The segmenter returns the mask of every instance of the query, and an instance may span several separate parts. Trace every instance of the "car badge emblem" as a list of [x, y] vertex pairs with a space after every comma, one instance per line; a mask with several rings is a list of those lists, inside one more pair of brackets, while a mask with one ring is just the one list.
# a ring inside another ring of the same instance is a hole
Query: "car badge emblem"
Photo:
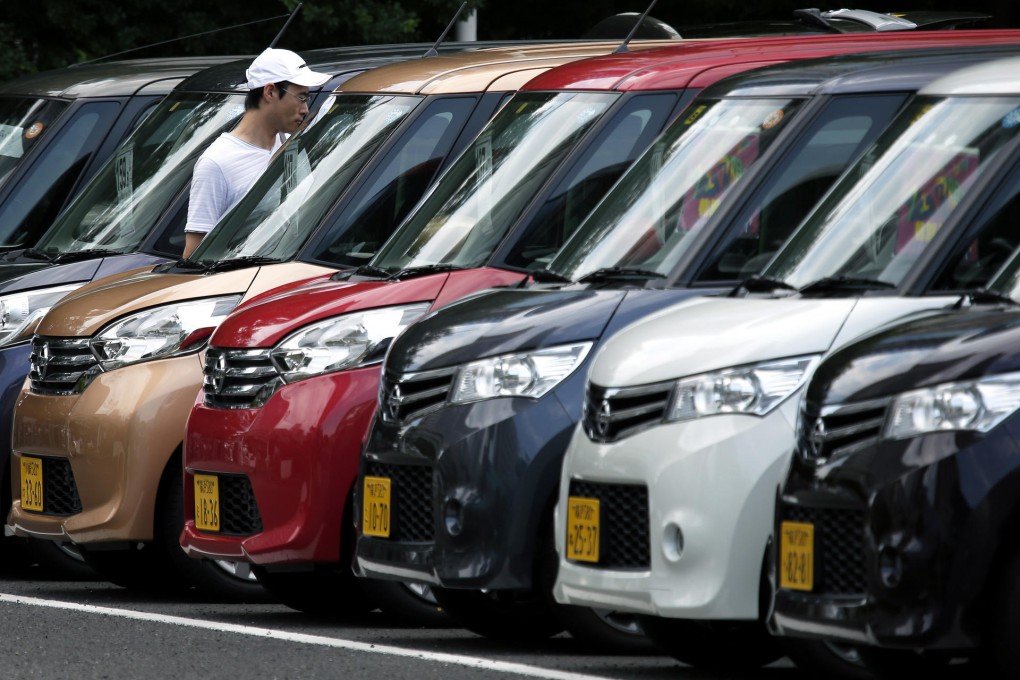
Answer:
[[821, 455], [827, 434], [824, 422], [822, 418], [818, 418], [815, 422], [809, 440], [810, 449], [813, 457], [817, 458]]
[[389, 393], [386, 403], [386, 415], [393, 421], [399, 420], [399, 411], [402, 399], [401, 389], [399, 385], [395, 385]]
[[44, 369], [49, 364], [51, 357], [50, 352], [50, 348], [48, 343], [43, 343], [37, 359], [40, 369]]
[[608, 435], [610, 427], [611, 411], [611, 407], [608, 399], [603, 399], [596, 418], [596, 430], [598, 435], [602, 438], [604, 438]]
[[217, 358], [214, 366], [212, 370], [212, 380], [214, 391], [221, 394], [225, 390], [227, 375], [227, 358], [225, 354], [220, 354]]

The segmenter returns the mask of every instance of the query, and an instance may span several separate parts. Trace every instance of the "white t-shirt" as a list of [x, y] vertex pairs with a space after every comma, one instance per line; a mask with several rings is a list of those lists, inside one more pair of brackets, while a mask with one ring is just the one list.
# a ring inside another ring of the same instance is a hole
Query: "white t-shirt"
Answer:
[[278, 138], [271, 151], [252, 145], [229, 133], [222, 133], [205, 151], [194, 166], [190, 195], [186, 232], [207, 233], [214, 227], [222, 216], [240, 200], [266, 168], [273, 154], [280, 144]]

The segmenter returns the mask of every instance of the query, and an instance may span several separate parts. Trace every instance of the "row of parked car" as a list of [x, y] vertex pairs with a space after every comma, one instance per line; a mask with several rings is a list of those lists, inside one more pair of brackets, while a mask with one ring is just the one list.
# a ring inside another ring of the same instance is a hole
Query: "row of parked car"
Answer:
[[[316, 113], [189, 259], [180, 259], [191, 167], [204, 148], [241, 116], [246, 59], [109, 65], [99, 79], [125, 81], [123, 135], [84, 135], [95, 148], [57, 201], [51, 227], [0, 225], [0, 456], [5, 457], [6, 551], [67, 566], [79, 558], [111, 582], [138, 589], [198, 588], [219, 598], [250, 599], [266, 591], [292, 608], [322, 614], [376, 607], [422, 625], [450, 616], [479, 635], [517, 640], [568, 632], [601, 651], [663, 651], [688, 664], [752, 669], [789, 654], [799, 665], [855, 678], [969, 658], [1004, 676], [1017, 672], [1018, 554], [1007, 533], [1020, 514], [1012, 489], [1020, 388], [1010, 352], [1020, 254], [1017, 166], [1020, 155], [1020, 30], [923, 30], [903, 18], [806, 13], [817, 33], [658, 41], [448, 45], [424, 59], [425, 44], [305, 52], [307, 66], [334, 77], [314, 93]], [[74, 79], [61, 71], [0, 90], [0, 162], [13, 158], [0, 187], [0, 216], [24, 203], [9, 199], [36, 165], [33, 145], [62, 147], [54, 84]], [[36, 102], [14, 102], [30, 82]]]

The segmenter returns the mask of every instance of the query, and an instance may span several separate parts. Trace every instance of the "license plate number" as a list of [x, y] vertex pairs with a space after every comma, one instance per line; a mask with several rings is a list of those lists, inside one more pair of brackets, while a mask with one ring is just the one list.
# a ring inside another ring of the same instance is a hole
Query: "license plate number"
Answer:
[[785, 589], [807, 591], [811, 591], [813, 587], [813, 565], [814, 531], [813, 524], [783, 521], [781, 525], [780, 546], [780, 587]]
[[21, 499], [22, 507], [26, 510], [42, 512], [44, 508], [43, 503], [43, 480], [42, 459], [22, 456], [20, 464], [21, 478]]
[[391, 478], [365, 476], [364, 481], [364, 494], [362, 530], [364, 535], [386, 538], [390, 537], [391, 493]]
[[600, 503], [598, 499], [575, 497], [569, 497], [567, 507], [567, 522], [566, 553], [567, 559], [576, 561], [593, 562], [597, 563], [599, 559], [600, 541]]
[[218, 477], [214, 475], [196, 474], [194, 478], [195, 518], [195, 525], [198, 530], [216, 532], [220, 531], [220, 500], [218, 486]]

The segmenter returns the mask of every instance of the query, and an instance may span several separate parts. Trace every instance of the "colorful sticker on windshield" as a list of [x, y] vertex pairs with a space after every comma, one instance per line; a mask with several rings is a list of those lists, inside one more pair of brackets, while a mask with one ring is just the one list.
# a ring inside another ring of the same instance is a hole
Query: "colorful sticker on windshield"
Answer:
[[777, 109], [768, 115], [763, 121], [761, 127], [765, 130], [771, 129], [778, 125], [783, 120], [784, 112], [782, 109]]
[[29, 140], [33, 139], [42, 133], [45, 127], [44, 123], [40, 122], [35, 122], [26, 129], [24, 135], [25, 139]]
[[918, 121], [930, 111], [933, 107], [931, 103], [925, 105], [916, 113], [914, 117], [911, 121], [911, 125], [915, 124]]
[[700, 105], [684, 120], [684, 124], [689, 126], [695, 122], [704, 112], [708, 107], [705, 105]]
[[896, 252], [900, 252], [909, 244], [913, 242], [927, 243], [932, 240], [942, 225], [941, 221], [935, 220], [936, 214], [947, 202], [951, 208], [959, 201], [955, 194], [962, 184], [978, 166], [978, 157], [975, 153], [963, 152], [956, 155], [948, 162], [901, 206], [898, 212], [898, 228]]
[[1010, 129], [1020, 124], [1020, 106], [1007, 113], [1002, 119], [1001, 126], [1005, 129]]
[[744, 138], [703, 175], [684, 197], [678, 227], [681, 231], [689, 231], [700, 221], [712, 215], [724, 193], [741, 177], [744, 172], [758, 157], [759, 149], [757, 133]]

